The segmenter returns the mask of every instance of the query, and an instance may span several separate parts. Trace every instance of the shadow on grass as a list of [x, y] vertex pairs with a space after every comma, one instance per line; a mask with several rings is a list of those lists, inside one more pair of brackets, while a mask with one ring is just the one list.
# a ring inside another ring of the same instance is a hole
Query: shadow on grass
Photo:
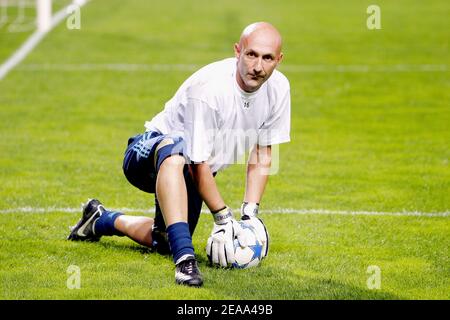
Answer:
[[[160, 255], [161, 254], [157, 253], [151, 248], [141, 245], [138, 244], [130, 240], [130, 243], [124, 243], [116, 241], [110, 239], [106, 240], [107, 239], [103, 239], [96, 243], [97, 244], [105, 249], [124, 250], [129, 250], [141, 253], [142, 254], [156, 254]], [[162, 255], [160, 256], [165, 256], [170, 257], [170, 255]]]
[[[217, 295], [225, 295], [232, 299], [253, 299], [258, 300], [262, 299], [275, 300], [400, 300], [404, 298], [382, 290], [371, 290], [364, 288], [363, 284], [360, 286], [348, 283], [343, 283], [337, 280], [309, 276], [297, 275], [271, 267], [261, 266], [253, 269], [241, 270], [236, 269], [229, 270], [210, 268], [207, 281], [211, 284], [211, 291], [217, 290]], [[226, 277], [225, 283], [223, 277]]]

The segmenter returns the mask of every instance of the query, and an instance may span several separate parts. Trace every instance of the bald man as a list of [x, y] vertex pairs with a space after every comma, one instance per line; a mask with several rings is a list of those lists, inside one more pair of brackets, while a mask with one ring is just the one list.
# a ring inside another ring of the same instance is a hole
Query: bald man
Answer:
[[214, 224], [206, 245], [207, 254], [212, 264], [229, 268], [235, 262], [233, 241], [236, 236], [242, 245], [247, 245], [241, 226], [234, 218], [233, 214], [219, 191], [214, 178], [217, 173], [232, 164], [238, 162], [250, 151], [247, 164], [245, 193], [241, 210], [241, 219], [254, 227], [261, 242], [261, 259], [268, 254], [268, 233], [262, 220], [257, 217], [259, 205], [265, 189], [271, 164], [271, 146], [290, 141], [290, 88], [287, 78], [275, 69], [283, 58], [281, 36], [275, 27], [266, 22], [257, 22], [246, 27], [234, 47], [235, 57], [212, 63], [202, 68], [189, 77], [166, 104], [164, 110], [145, 123], [146, 132], [129, 138], [123, 164], [123, 171], [129, 182], [144, 192], [155, 194], [155, 218], [132, 216], [108, 210], [95, 198], [84, 205], [82, 218], [72, 230], [68, 240], [98, 241], [102, 236], [125, 236], [160, 253], [171, 253], [175, 266], [175, 283], [201, 287], [203, 281], [195, 256], [192, 238], [204, 202], [212, 214]]

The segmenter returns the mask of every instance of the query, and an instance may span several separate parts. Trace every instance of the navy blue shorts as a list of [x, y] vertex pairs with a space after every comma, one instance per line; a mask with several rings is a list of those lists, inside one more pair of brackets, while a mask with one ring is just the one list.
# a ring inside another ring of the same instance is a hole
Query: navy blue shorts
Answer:
[[[155, 194], [155, 219], [154, 228], [163, 232], [166, 228], [155, 191], [156, 181], [157, 174], [162, 163], [165, 159], [173, 155], [184, 155], [185, 143], [181, 136], [167, 135], [156, 132], [149, 131], [129, 138], [128, 143], [123, 162], [123, 170], [126, 177], [131, 184], [136, 187], [145, 192]], [[188, 221], [191, 234], [192, 235], [197, 224], [201, 210], [203, 201], [196, 187], [189, 169], [189, 165], [186, 164], [183, 171], [188, 195]], [[155, 152], [157, 150], [155, 157]]]
[[[168, 157], [172, 155], [183, 155], [184, 143], [182, 137], [161, 134], [157, 132], [150, 131], [129, 138], [123, 164], [123, 170], [126, 177], [131, 184], [145, 192], [151, 193], [155, 193], [156, 176], [162, 162]], [[155, 151], [159, 144], [166, 139], [171, 139], [173, 143], [160, 148], [157, 153], [157, 159], [155, 159]]]

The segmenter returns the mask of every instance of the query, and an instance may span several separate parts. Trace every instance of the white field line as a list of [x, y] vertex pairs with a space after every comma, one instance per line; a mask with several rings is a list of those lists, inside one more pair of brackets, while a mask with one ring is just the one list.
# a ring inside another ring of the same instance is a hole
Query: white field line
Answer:
[[[96, 71], [133, 72], [192, 72], [197, 70], [203, 66], [194, 64], [139, 64], [117, 63], [90, 63], [68, 64], [57, 64], [44, 63], [40, 64], [26, 64], [19, 67], [18, 70], [31, 72], [36, 71], [78, 72], [81, 71], [87, 72]], [[367, 73], [371, 72], [378, 73], [417, 72], [446, 72], [450, 71], [449, 65], [443, 64], [407, 64], [385, 65], [297, 65], [281, 64], [279, 70], [294, 73]]]
[[[261, 214], [297, 214], [301, 215], [310, 214], [333, 215], [354, 215], [377, 216], [407, 216], [430, 217], [446, 217], [450, 216], [450, 211], [440, 212], [421, 212], [415, 211], [409, 212], [405, 211], [399, 212], [388, 212], [366, 211], [327, 210], [325, 209], [305, 209], [283, 208], [276, 208], [272, 209], [259, 210]], [[53, 207], [49, 207], [45, 208], [41, 207], [17, 207], [19, 208], [0, 209], [0, 214], [27, 213], [40, 213], [44, 214], [49, 213], [74, 213], [81, 214], [81, 208], [59, 207], [61, 208]], [[155, 213], [155, 209], [129, 208], [111, 208], [111, 210], [127, 213], [135, 213], [148, 214]], [[239, 212], [239, 209], [233, 209], [234, 212]], [[210, 213], [206, 210], [203, 210], [202, 213]]]
[[72, 5], [76, 5], [80, 7], [87, 3], [88, 0], [74, 0], [71, 4], [57, 12], [52, 17], [49, 30], [43, 31], [36, 30], [25, 42], [18, 50], [14, 52], [10, 58], [0, 65], [0, 81], [16, 66], [34, 49], [45, 36], [49, 32], [63, 20], [68, 16], [70, 11], [67, 9]]

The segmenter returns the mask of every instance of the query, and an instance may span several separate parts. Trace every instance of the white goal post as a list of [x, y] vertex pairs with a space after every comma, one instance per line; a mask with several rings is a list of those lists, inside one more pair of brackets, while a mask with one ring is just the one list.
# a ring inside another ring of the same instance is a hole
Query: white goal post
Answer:
[[37, 10], [36, 19], [37, 27], [38, 31], [45, 32], [49, 30], [51, 25], [52, 13], [52, 0], [36, 0], [36, 12]]

